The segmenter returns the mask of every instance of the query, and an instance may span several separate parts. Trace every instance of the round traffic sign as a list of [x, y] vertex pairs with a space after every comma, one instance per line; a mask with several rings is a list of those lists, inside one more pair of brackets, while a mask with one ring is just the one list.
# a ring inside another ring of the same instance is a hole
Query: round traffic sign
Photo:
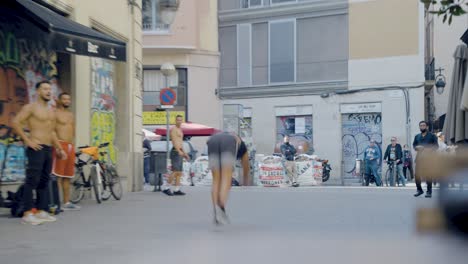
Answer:
[[176, 100], [176, 94], [174, 89], [169, 88], [165, 88], [160, 91], [160, 99], [161, 105], [174, 105], [174, 103]]

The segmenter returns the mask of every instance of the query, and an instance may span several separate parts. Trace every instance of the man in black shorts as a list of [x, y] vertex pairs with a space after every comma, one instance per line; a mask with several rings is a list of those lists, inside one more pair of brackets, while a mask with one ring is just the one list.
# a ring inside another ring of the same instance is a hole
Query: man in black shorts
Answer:
[[212, 136], [207, 142], [208, 148], [209, 166], [212, 172], [213, 179], [212, 186], [212, 200], [214, 211], [214, 220], [215, 224], [227, 224], [229, 221], [226, 212], [226, 205], [231, 185], [233, 170], [236, 160], [241, 160], [243, 171], [243, 184], [247, 186], [250, 170], [249, 158], [246, 145], [241, 139], [240, 137], [232, 133], [223, 132]]
[[[171, 150], [170, 154], [172, 169], [172, 173], [163, 189], [163, 193], [164, 193], [170, 196], [177, 195], [181, 196], [186, 194], [180, 190], [181, 182], [181, 178], [183, 174], [183, 160], [184, 158], [188, 160], [190, 159], [188, 155], [184, 152], [183, 147], [183, 132], [181, 127], [183, 120], [181, 115], [176, 116], [176, 126], [172, 128], [170, 132], [170, 136], [173, 146]], [[174, 192], [171, 191], [170, 186], [174, 181], [175, 178]]]

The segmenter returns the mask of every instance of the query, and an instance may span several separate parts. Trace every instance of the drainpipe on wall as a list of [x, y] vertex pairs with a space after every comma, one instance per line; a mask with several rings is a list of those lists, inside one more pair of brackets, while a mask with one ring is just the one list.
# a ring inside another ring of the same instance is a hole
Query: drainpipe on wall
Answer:
[[130, 117], [129, 115], [129, 120], [132, 124], [130, 126], [129, 153], [132, 157], [131, 158], [132, 162], [131, 163], [131, 169], [130, 171], [131, 175], [129, 175], [128, 179], [131, 179], [132, 183], [131, 184], [131, 191], [134, 192], [139, 190], [137, 184], [135, 172], [136, 166], [136, 158], [133, 138], [135, 135], [135, 129], [133, 124], [134, 120], [134, 105], [133, 78], [134, 78], [132, 69], [134, 60], [134, 54], [135, 54], [134, 50], [135, 30], [135, 13], [134, 8], [139, 6], [136, 0], [127, 0], [130, 7], [131, 13], [130, 22], [131, 20], [131, 36], [130, 41], [132, 42], [131, 49], [129, 49], [129, 70], [128, 80], [130, 88], [130, 100], [129, 105], [130, 112], [129, 110]]

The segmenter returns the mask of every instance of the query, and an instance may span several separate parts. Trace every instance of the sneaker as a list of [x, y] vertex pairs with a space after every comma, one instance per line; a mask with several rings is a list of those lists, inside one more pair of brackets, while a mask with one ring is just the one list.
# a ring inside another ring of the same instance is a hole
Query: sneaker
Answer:
[[52, 216], [48, 213], [44, 211], [41, 211], [37, 213], [36, 212], [35, 217], [43, 221], [44, 222], [55, 222], [57, 220], [56, 218]]
[[216, 206], [216, 219], [219, 224], [225, 225], [230, 224], [230, 221], [226, 213], [225, 209], [223, 209], [218, 206]]
[[414, 197], [417, 197], [425, 193], [422, 191], [418, 191], [415, 195], [414, 193]]
[[170, 189], [167, 189], [163, 191], [163, 193], [169, 196], [173, 196], [174, 195]]
[[292, 187], [299, 187], [300, 186], [297, 182], [293, 182]]
[[69, 202], [65, 204], [62, 207], [63, 210], [66, 211], [71, 211], [75, 210], [76, 211], [81, 209], [81, 207], [73, 203]]
[[179, 190], [177, 192], [176, 190], [173, 194], [173, 195], [178, 196], [183, 196], [187, 194]]
[[432, 197], [432, 193], [427, 192], [425, 196], [427, 198], [431, 198]]
[[34, 214], [30, 213], [28, 214], [27, 214], [22, 217], [22, 221], [24, 224], [39, 225], [43, 223], [44, 221], [36, 217]]

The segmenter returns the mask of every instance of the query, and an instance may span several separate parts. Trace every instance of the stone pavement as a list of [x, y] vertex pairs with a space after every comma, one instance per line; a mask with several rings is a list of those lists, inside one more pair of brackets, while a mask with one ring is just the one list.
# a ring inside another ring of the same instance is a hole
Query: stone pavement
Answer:
[[35, 226], [24, 225], [17, 219], [0, 216], [0, 263], [43, 264], [102, 263], [293, 263], [450, 263], [468, 263], [468, 244], [454, 236], [446, 234], [418, 234], [415, 230], [415, 213], [417, 208], [433, 206], [437, 199], [413, 198], [414, 188], [319, 187], [287, 188], [234, 188], [227, 209], [233, 224], [223, 227], [213, 227], [212, 220], [209, 188], [200, 187], [186, 188], [188, 195], [184, 197], [167, 197], [160, 193], [147, 192], [127, 193], [122, 201], [109, 201], [99, 205], [92, 200], [82, 202], [82, 212], [66, 212], [58, 216], [59, 222]]

